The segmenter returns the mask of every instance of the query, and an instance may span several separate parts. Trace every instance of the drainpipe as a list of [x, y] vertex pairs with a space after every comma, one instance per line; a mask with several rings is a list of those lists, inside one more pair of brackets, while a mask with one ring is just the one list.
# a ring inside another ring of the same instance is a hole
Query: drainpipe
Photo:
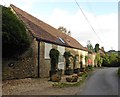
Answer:
[[38, 41], [38, 79], [40, 76], [40, 41]]

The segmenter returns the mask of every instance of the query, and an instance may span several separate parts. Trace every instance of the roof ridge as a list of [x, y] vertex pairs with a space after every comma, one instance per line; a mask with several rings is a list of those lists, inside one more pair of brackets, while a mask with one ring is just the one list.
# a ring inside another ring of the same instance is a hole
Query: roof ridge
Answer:
[[[12, 4], [9, 5], [15, 7], [18, 9], [26, 14], [27, 14], [31, 17], [34, 18], [40, 22], [44, 23], [42, 24], [46, 24], [46, 25], [51, 27], [55, 30], [56, 30], [62, 34], [64, 34], [64, 35], [72, 38], [75, 40], [77, 39], [74, 39], [73, 37], [66, 34], [52, 26], [45, 22], [44, 22], [41, 20], [30, 14], [24, 11]], [[31, 21], [31, 19], [27, 19], [29, 20], [33, 23], [39, 26], [40, 24], [35, 23], [34, 21]], [[24, 15], [23, 17], [25, 17]], [[44, 30], [46, 30], [45, 28]], [[43, 29], [43, 28], [42, 27], [42, 29]]]
[[[33, 16], [30, 14], [24, 11], [12, 4], [9, 5], [15, 10], [16, 13], [17, 11], [18, 15], [19, 18], [20, 16], [19, 15], [21, 15], [25, 18], [32, 22], [34, 24], [39, 27], [43, 30], [50, 34], [51, 35], [59, 39], [59, 37], [63, 39], [65, 42], [66, 43], [71, 47], [79, 49], [85, 50], [83, 46], [75, 39], [72, 37], [68, 35], [67, 35], [61, 31], [59, 31], [59, 30], [44, 22], [34, 16]], [[36, 33], [35, 31], [34, 33]]]

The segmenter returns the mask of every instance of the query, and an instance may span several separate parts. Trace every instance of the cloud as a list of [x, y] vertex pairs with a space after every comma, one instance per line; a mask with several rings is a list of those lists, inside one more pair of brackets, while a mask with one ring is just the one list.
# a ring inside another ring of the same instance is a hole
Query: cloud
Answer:
[[[100, 45], [105, 47], [105, 50], [110, 50], [111, 48], [112, 47], [117, 50], [118, 48], [118, 17], [117, 13], [105, 14], [100, 15], [96, 15], [92, 13], [88, 12], [84, 10], [84, 12], [88, 18], [91, 24], [94, 28], [97, 34], [101, 39], [103, 42], [103, 43], [100, 41], [89, 25], [85, 19], [85, 18], [82, 14], [80, 10], [78, 10], [72, 14], [66, 10], [60, 9], [61, 8], [56, 8], [48, 15], [40, 13], [34, 13], [33, 9], [32, 8], [34, 4], [39, 3], [43, 1], [46, 2], [44, 0], [40, 1], [42, 0], [14, 0], [8, 1], [10, 0], [4, 0], [7, 5], [9, 6], [10, 2], [11, 3], [22, 9], [27, 12], [31, 14], [56, 28], [60, 27], [58, 26], [63, 26], [65, 27], [72, 32], [72, 37], [73, 37], [79, 41], [83, 46], [86, 46], [88, 40], [90, 40], [93, 45], [93, 46], [97, 43], [101, 44]], [[4, 5], [4, 3], [0, 0], [0, 4]], [[55, 2], [55, 0], [51, 0], [48, 2]], [[78, 0], [77, 0], [78, 2], [80, 1]]]
[[13, 4], [18, 7], [24, 10], [25, 11], [29, 12], [31, 8], [34, 3], [34, 0], [0, 0], [0, 4], [5, 5], [3, 6], [9, 7], [11, 3], [12, 4]]
[[[75, 14], [70, 14], [68, 11], [57, 8], [51, 13], [53, 14], [45, 16], [41, 15], [34, 15], [36, 16], [40, 19], [51, 25], [56, 28], [60, 27], [58, 26], [63, 26], [65, 27], [72, 32], [72, 37], [73, 37], [79, 41], [83, 46], [85, 46], [87, 45], [87, 41], [90, 40], [92, 42], [93, 46], [97, 43], [101, 44], [100, 45], [100, 46], [104, 46], [105, 50], [107, 51], [111, 49], [112, 46], [114, 50], [115, 49], [118, 50], [118, 18], [117, 13], [105, 14], [101, 15], [97, 15], [97, 16], [92, 13], [85, 11], [84, 11], [88, 19], [95, 30], [97, 34], [97, 35], [96, 35], [87, 22], [85, 18], [79, 10], [76, 11]], [[99, 40], [97, 36], [98, 35], [102, 41], [102, 42]]]

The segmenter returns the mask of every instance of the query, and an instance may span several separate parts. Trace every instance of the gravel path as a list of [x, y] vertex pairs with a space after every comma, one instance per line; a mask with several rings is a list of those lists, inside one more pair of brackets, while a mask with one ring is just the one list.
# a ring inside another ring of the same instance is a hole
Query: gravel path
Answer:
[[48, 81], [48, 79], [47, 78], [41, 79], [25, 78], [27, 79], [13, 80], [5, 81], [3, 82], [2, 93], [4, 95], [74, 95], [79, 89], [79, 87], [75, 87], [63, 88], [56, 88], [52, 87], [53, 82]]

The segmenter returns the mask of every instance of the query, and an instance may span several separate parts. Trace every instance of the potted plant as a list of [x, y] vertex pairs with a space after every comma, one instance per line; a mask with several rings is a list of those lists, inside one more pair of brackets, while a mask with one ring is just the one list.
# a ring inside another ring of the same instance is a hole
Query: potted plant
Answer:
[[58, 63], [59, 55], [59, 51], [58, 50], [53, 48], [54, 49], [51, 49], [49, 54], [51, 61], [51, 65], [50, 76], [50, 80], [52, 80], [52, 78], [55, 78], [51, 76], [56, 74], [59, 75], [60, 80], [61, 79], [61, 75], [57, 72], [59, 71], [58, 68]]
[[77, 82], [78, 80], [78, 75], [75, 74], [71, 76], [67, 76], [66, 79], [67, 82]]
[[70, 57], [72, 57], [71, 53], [69, 52], [65, 52], [63, 56], [65, 57], [66, 65], [65, 75], [69, 75], [73, 74], [73, 70], [71, 69], [70, 62]]

